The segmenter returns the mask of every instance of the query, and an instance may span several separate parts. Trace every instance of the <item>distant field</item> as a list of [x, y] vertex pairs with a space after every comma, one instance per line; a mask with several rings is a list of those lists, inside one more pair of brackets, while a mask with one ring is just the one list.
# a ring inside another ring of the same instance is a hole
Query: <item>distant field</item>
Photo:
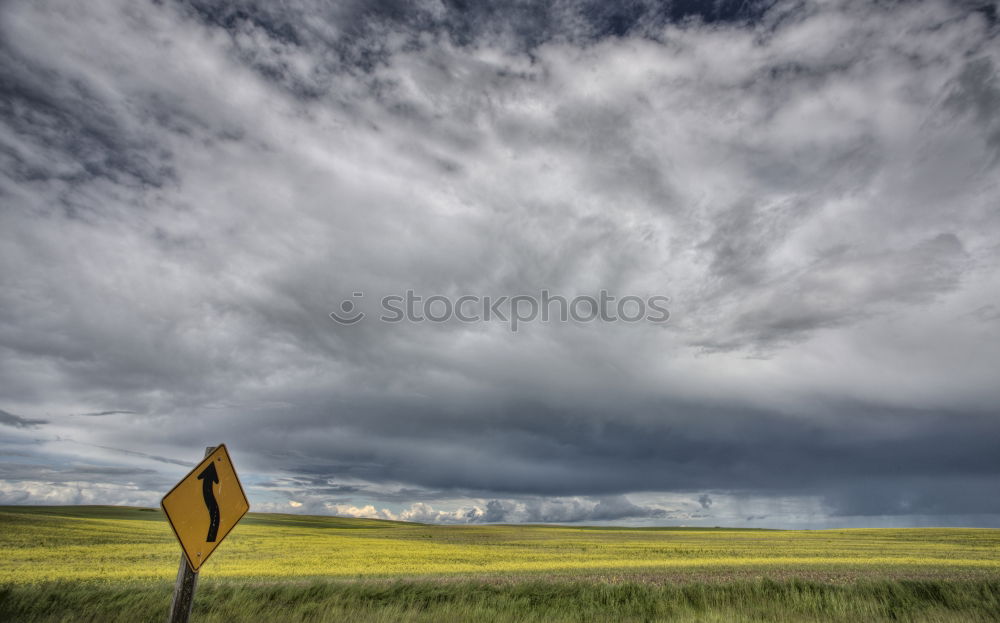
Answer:
[[[478, 620], [703, 620], [1000, 620], [1000, 530], [940, 529], [802, 531], [588, 528], [553, 526], [435, 526], [368, 520], [250, 513], [202, 570], [196, 607], [197, 620], [419, 621]], [[105, 507], [0, 507], [0, 620], [160, 620], [164, 614], [180, 553], [173, 536], [158, 510]]]

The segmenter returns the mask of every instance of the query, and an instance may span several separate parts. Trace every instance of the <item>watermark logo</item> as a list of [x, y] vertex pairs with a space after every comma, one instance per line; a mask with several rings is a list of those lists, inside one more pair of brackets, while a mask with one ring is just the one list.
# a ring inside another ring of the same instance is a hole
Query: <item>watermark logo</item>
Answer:
[[[362, 320], [367, 314], [358, 310], [354, 300], [346, 299], [340, 303], [339, 313], [335, 311], [329, 314], [332, 319], [341, 324], [348, 325], [352, 325]], [[353, 292], [351, 297], [360, 299], [364, 296], [363, 292]]]
[[[619, 297], [612, 295], [606, 290], [601, 290], [597, 296], [583, 295], [568, 297], [541, 290], [539, 295], [483, 296], [469, 294], [453, 297], [437, 294], [428, 296], [418, 295], [414, 290], [407, 290], [404, 294], [382, 296], [379, 301], [381, 313], [378, 318], [382, 322], [441, 323], [456, 321], [465, 323], [484, 322], [501, 322], [507, 324], [512, 332], [517, 332], [521, 325], [537, 321], [586, 323], [593, 322], [631, 323], [646, 322], [661, 324], [669, 321], [670, 313], [666, 306], [670, 301], [669, 297], [659, 295], [644, 297], [629, 295]], [[330, 318], [342, 325], [355, 325], [368, 315], [359, 309], [364, 293], [356, 290], [351, 296], [340, 303], [338, 310], [329, 313]]]

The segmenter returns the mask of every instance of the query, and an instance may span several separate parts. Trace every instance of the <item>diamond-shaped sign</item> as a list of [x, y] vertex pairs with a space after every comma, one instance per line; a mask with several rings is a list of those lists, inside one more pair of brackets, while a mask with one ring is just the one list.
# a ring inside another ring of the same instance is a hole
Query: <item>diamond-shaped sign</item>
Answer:
[[220, 445], [161, 499], [161, 507], [181, 545], [185, 555], [192, 569], [197, 572], [200, 567], [249, 509], [249, 504], [238, 478], [225, 445]]

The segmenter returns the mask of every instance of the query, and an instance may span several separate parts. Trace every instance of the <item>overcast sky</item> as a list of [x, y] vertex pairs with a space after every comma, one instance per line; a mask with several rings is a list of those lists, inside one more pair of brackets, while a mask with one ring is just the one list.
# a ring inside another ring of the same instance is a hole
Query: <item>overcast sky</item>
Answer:
[[[947, 525], [1000, 526], [1000, 46], [997, 4], [958, 2], [659, 2], [420, 3], [39, 1], [0, 3], [0, 504], [125, 504], [151, 506], [201, 457], [205, 446], [226, 442], [256, 510], [369, 516], [443, 522], [524, 521], [782, 527]], [[386, 322], [378, 318], [379, 299], [411, 290], [422, 297], [539, 295], [669, 297], [669, 321], [524, 322]], [[367, 316], [352, 325], [333, 321], [345, 300]]]

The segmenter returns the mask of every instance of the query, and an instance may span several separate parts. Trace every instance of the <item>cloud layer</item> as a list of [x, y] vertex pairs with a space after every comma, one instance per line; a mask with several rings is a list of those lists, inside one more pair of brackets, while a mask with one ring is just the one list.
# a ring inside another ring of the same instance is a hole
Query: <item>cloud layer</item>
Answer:
[[[226, 441], [246, 478], [255, 508], [438, 521], [596, 521], [753, 523], [763, 516], [774, 525], [847, 525], [855, 521], [995, 524], [1000, 515], [999, 403], [1000, 261], [997, 170], [1000, 159], [1000, 52], [996, 5], [949, 2], [712, 3], [696, 11], [684, 3], [556, 3], [460, 9], [445, 3], [295, 3], [282, 7], [202, 2], [9, 2], [0, 7], [0, 448], [0, 502], [153, 503], [208, 444]], [[526, 323], [514, 335], [504, 323], [338, 324], [327, 315], [349, 299], [369, 313], [385, 294], [510, 296], [546, 290], [563, 295], [670, 296], [669, 323]]]

